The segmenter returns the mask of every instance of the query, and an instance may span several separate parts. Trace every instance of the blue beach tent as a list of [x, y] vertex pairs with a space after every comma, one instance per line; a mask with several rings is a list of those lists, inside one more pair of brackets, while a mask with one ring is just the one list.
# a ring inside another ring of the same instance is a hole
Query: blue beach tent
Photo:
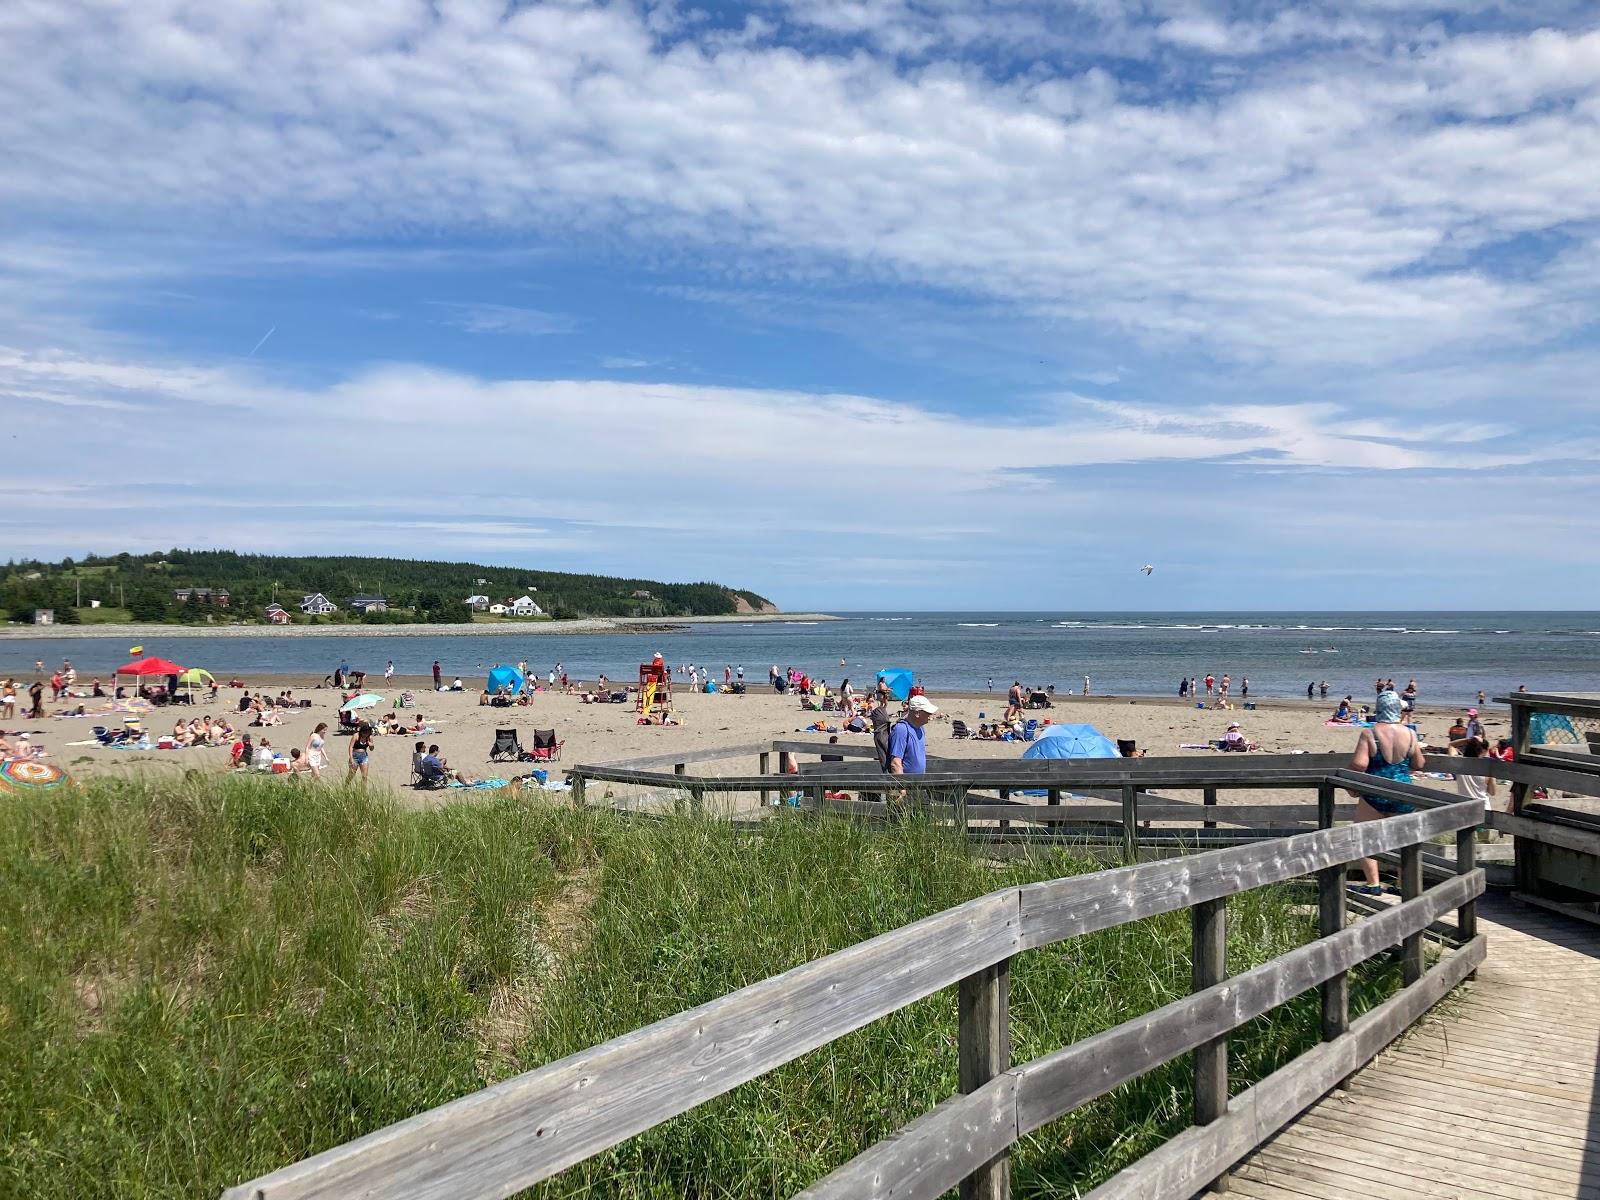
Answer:
[[516, 667], [507, 665], [494, 667], [488, 674], [487, 689], [491, 695], [497, 694], [502, 687], [509, 687], [512, 694], [521, 694], [525, 684], [525, 677]]
[[1023, 759], [1063, 759], [1114, 758], [1121, 757], [1117, 745], [1091, 725], [1085, 724], [1050, 725], [1041, 730], [1037, 739], [1031, 743], [1022, 755]]
[[895, 699], [903, 701], [908, 699], [914, 682], [913, 672], [909, 669], [903, 668], [887, 668], [877, 672], [877, 679], [885, 681], [891, 694]]

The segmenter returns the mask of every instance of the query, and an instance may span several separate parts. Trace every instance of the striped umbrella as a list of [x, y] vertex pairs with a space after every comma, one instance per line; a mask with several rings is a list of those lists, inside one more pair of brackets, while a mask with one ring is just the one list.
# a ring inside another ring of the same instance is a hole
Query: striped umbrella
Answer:
[[71, 784], [71, 777], [59, 767], [37, 759], [26, 758], [0, 761], [0, 791], [20, 792], [34, 790], [47, 790]]

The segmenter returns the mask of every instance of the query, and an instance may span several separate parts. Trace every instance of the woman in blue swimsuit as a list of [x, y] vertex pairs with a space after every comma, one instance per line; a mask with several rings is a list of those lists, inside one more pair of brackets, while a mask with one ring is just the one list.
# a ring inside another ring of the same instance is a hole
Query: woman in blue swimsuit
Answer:
[[[1373, 728], [1361, 730], [1350, 768], [1398, 783], [1411, 783], [1413, 769], [1422, 769], [1424, 756], [1415, 731], [1402, 723], [1402, 703], [1398, 694], [1390, 689], [1377, 695]], [[1416, 811], [1413, 805], [1379, 796], [1359, 795], [1356, 821], [1370, 821]], [[1361, 862], [1366, 884], [1352, 889], [1361, 894], [1375, 895], [1383, 893], [1376, 859], [1365, 858]]]

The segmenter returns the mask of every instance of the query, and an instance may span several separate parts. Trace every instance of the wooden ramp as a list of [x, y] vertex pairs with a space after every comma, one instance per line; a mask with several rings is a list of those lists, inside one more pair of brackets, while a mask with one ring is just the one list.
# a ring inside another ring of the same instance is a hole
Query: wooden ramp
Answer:
[[1264, 1200], [1409, 1200], [1535, 1200], [1554, 1198], [1600, 1199], [1600, 927], [1560, 917], [1509, 899], [1486, 897], [1479, 905], [1479, 929], [1488, 935], [1488, 955], [1477, 976], [1422, 1024], [1350, 1081], [1347, 1088], [1326, 1097], [1235, 1170], [1229, 1181], [1232, 1194]]

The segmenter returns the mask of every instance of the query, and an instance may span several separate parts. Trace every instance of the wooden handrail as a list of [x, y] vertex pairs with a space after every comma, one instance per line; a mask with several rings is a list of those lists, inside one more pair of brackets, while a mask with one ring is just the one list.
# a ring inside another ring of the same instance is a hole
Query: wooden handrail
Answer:
[[[981, 1162], [962, 1161], [962, 1177], [980, 1175], [989, 1196], [1003, 1196], [1004, 1170], [993, 1161], [1018, 1137], [1082, 1091], [1074, 1070], [1061, 1063], [1094, 1063], [1109, 1042], [1091, 1039], [1015, 1070], [1002, 1061], [1005, 965], [1019, 952], [1154, 915], [1215, 902], [1250, 889], [1315, 873], [1366, 855], [1415, 847], [1438, 834], [1475, 828], [1482, 820], [1482, 803], [1462, 801], [1405, 816], [997, 891], [788, 971], [575, 1055], [484, 1089], [223, 1193], [225, 1200], [295, 1200], [357, 1194], [367, 1197], [505, 1197], [942, 988], [961, 984], [963, 1021], [974, 1043], [962, 1051], [967, 1094], [934, 1110], [958, 1122], [979, 1121]], [[1425, 928], [1444, 910], [1469, 903], [1482, 889], [1482, 874], [1471, 870], [1461, 878], [1410, 899], [1392, 911], [1298, 949], [1237, 979], [1215, 984], [1158, 1013], [1164, 1046], [1189, 1048], [1195, 1030], [1212, 1038], [1241, 1024], [1286, 987], [1303, 992], [1360, 960], [1349, 956]], [[1226, 1127], [1232, 1113], [1218, 1110], [1215, 1127]]]

